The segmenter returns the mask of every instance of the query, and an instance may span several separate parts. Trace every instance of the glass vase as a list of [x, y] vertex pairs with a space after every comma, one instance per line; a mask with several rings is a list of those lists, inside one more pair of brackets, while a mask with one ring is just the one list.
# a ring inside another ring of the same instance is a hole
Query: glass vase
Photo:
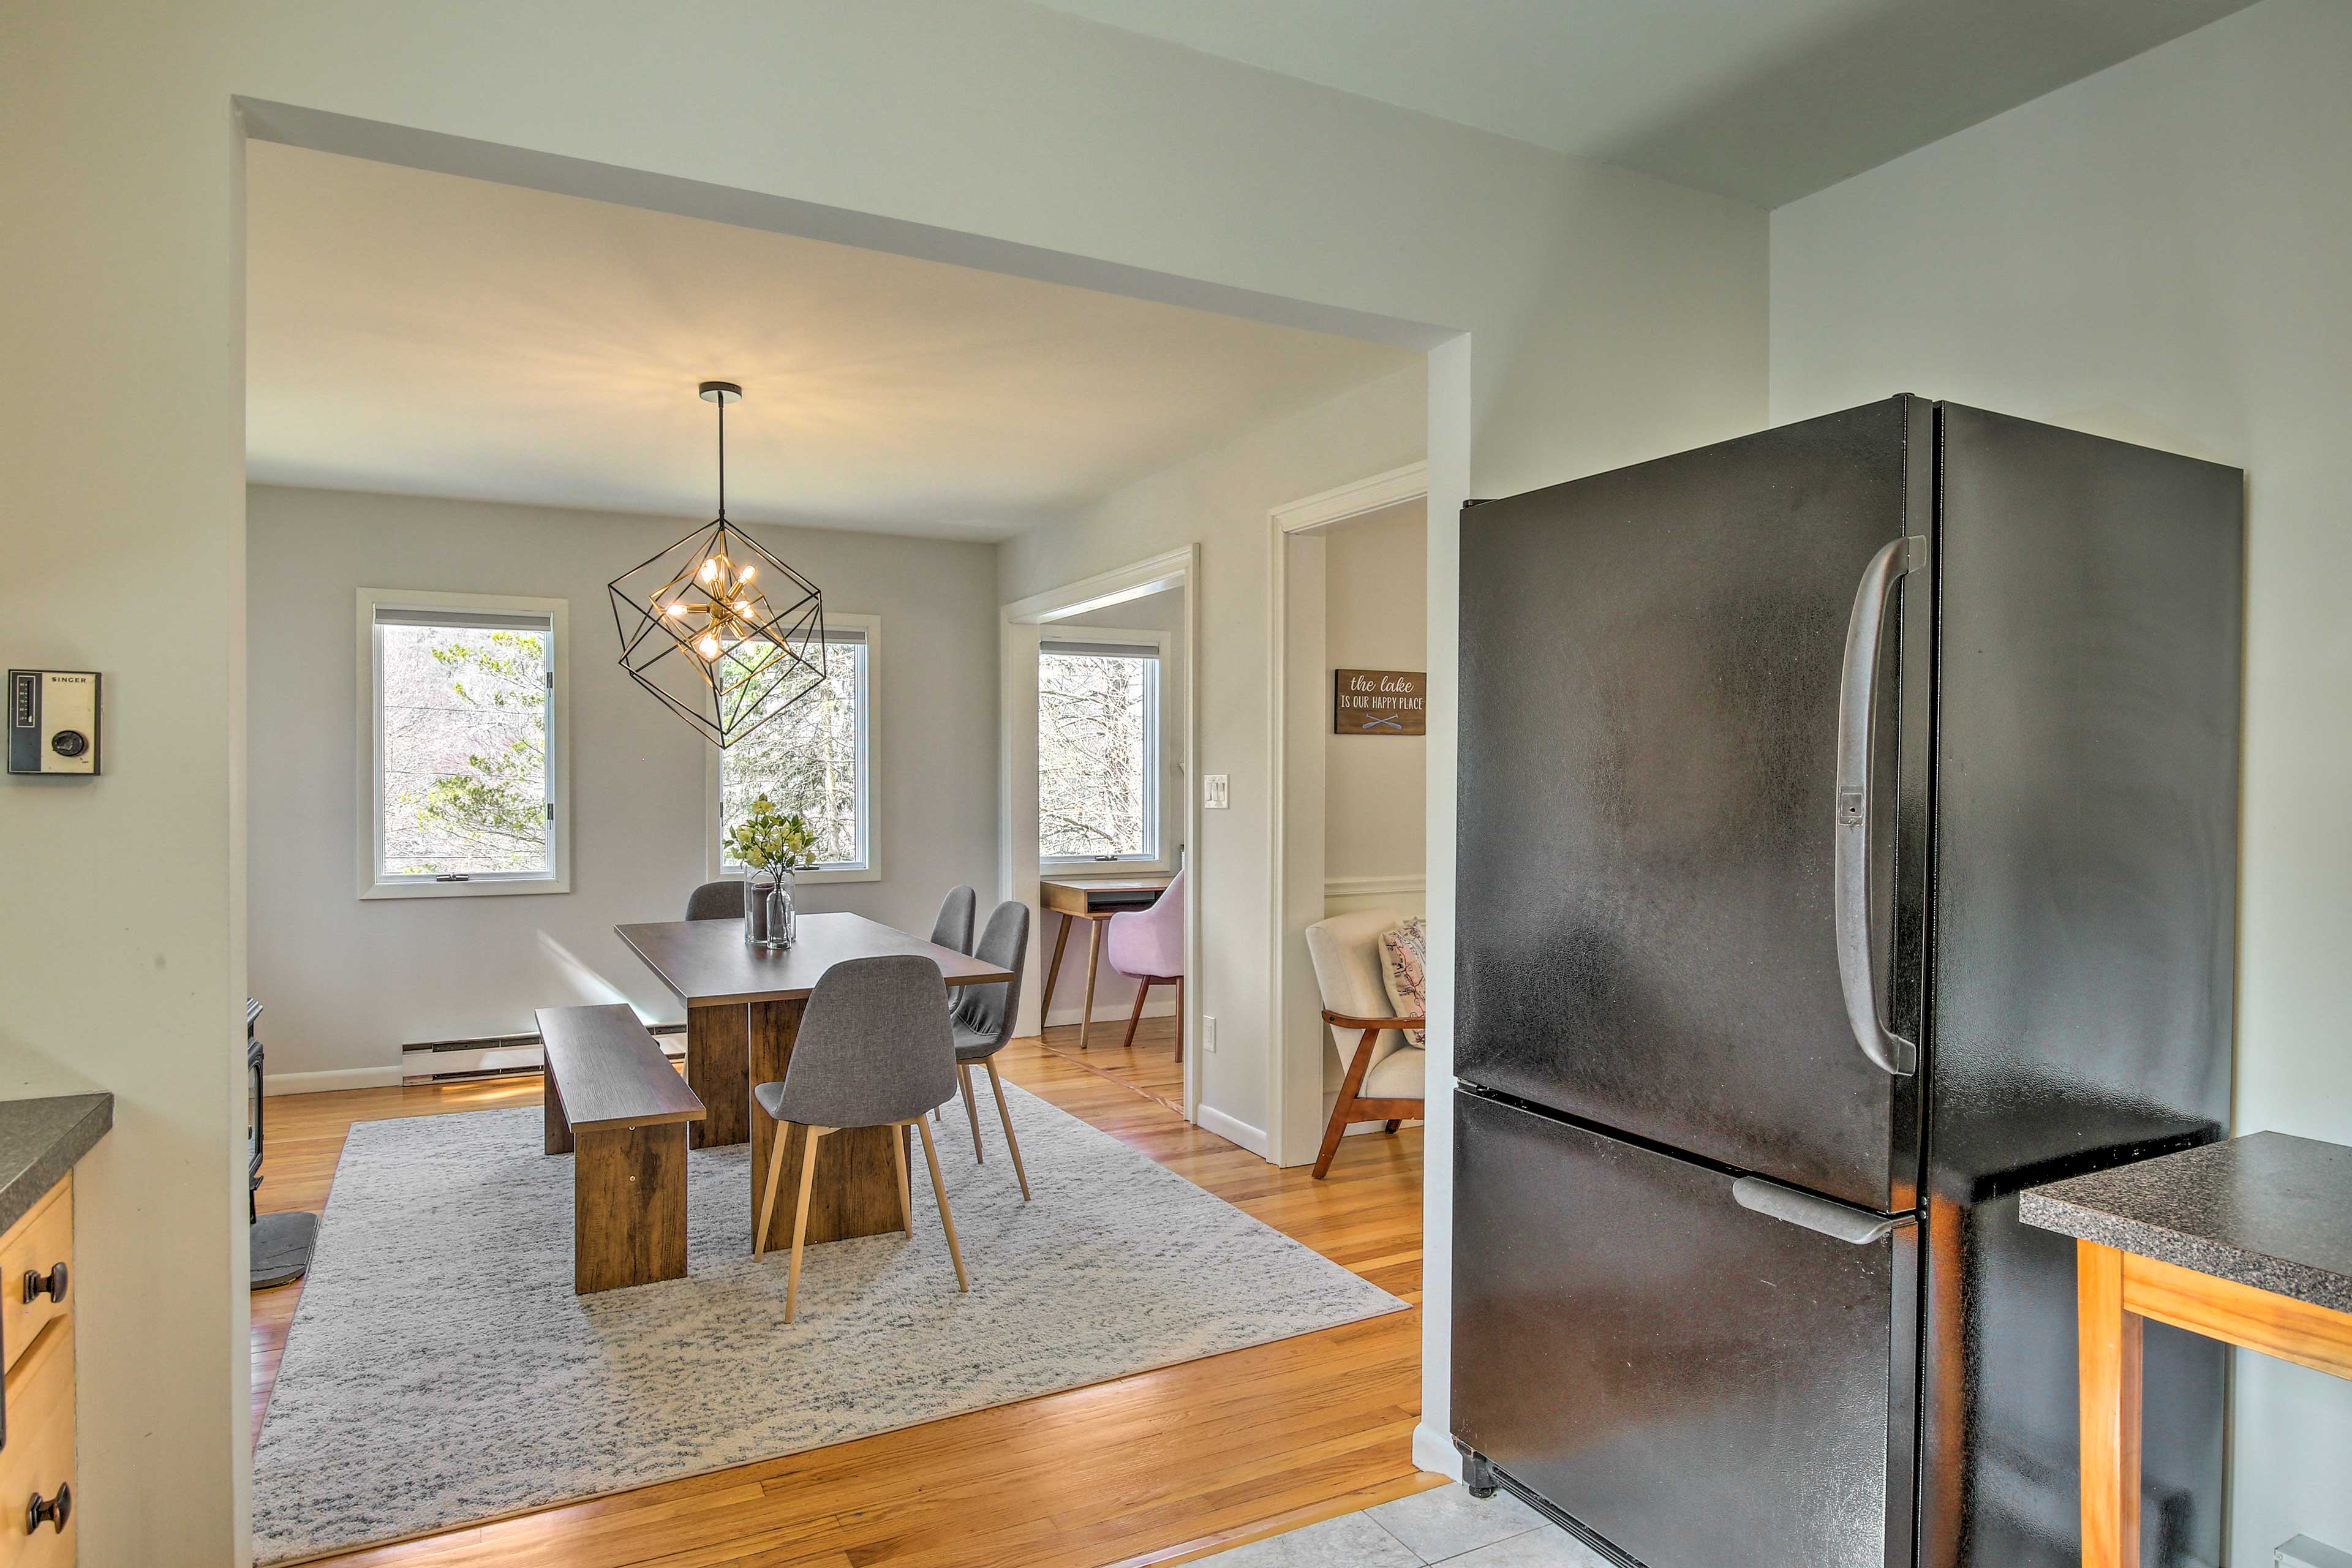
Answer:
[[756, 869], [746, 869], [743, 879], [744, 902], [743, 934], [746, 944], [758, 950], [778, 945], [771, 941], [771, 897], [776, 885], [773, 874]]
[[784, 871], [774, 879], [766, 894], [766, 946], [772, 949], [784, 949], [793, 946], [797, 935], [796, 879], [792, 872]]

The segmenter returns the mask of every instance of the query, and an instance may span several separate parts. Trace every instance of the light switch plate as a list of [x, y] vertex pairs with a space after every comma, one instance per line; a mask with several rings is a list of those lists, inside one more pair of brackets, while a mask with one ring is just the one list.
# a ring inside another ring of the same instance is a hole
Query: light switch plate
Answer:
[[97, 672], [13, 669], [8, 672], [8, 737], [7, 771], [10, 774], [89, 776], [100, 773], [100, 677]]
[[1228, 774], [1215, 773], [1203, 775], [1203, 793], [1202, 805], [1204, 809], [1229, 809]]
[[2276, 1548], [2274, 1556], [2277, 1568], [2352, 1568], [2352, 1555], [2301, 1534]]

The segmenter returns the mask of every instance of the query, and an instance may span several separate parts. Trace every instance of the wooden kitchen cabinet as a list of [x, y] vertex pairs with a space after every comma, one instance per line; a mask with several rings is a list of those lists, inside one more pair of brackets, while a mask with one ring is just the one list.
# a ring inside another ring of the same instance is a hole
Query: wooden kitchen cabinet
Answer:
[[0, 1352], [5, 1352], [5, 1442], [0, 1445], [0, 1568], [62, 1568], [76, 1562], [71, 1481], [74, 1471], [75, 1436], [71, 1176], [66, 1176], [0, 1237]]

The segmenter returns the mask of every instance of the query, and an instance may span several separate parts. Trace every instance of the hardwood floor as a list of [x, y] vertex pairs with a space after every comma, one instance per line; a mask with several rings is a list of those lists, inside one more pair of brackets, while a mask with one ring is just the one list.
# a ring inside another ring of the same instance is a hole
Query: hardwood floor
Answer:
[[1045, 1050], [1072, 1063], [1108, 1077], [1181, 1114], [1183, 1068], [1174, 1057], [1177, 1019], [1172, 1016], [1144, 1019], [1139, 1026], [1133, 1047], [1121, 1047], [1126, 1025], [1097, 1023], [1090, 1032], [1088, 1047], [1082, 1052], [1078, 1047], [1078, 1027], [1074, 1025], [1045, 1028], [1040, 1042]]
[[[1355, 1140], [1327, 1182], [1276, 1168], [1220, 1138], [1188, 1126], [1139, 1083], [1023, 1039], [999, 1057], [1005, 1076], [1414, 1304], [1412, 1310], [821, 1449], [330, 1560], [347, 1568], [1154, 1568], [1436, 1484], [1412, 1468], [1409, 1445], [1418, 1412], [1422, 1135]], [[536, 1076], [454, 1087], [352, 1091], [272, 1100], [263, 1209], [322, 1207], [347, 1128], [359, 1121], [538, 1104]], [[254, 1410], [260, 1426], [299, 1284], [253, 1297]]]

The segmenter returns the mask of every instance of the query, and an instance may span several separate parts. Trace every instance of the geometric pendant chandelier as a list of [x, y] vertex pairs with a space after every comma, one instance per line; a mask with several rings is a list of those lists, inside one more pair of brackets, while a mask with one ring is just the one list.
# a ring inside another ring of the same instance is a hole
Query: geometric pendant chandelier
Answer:
[[828, 678], [822, 599], [818, 587], [771, 553], [725, 515], [724, 408], [743, 395], [735, 383], [702, 382], [698, 395], [719, 406], [719, 509], [713, 521], [609, 584], [624, 669], [723, 751], [813, 692]]

